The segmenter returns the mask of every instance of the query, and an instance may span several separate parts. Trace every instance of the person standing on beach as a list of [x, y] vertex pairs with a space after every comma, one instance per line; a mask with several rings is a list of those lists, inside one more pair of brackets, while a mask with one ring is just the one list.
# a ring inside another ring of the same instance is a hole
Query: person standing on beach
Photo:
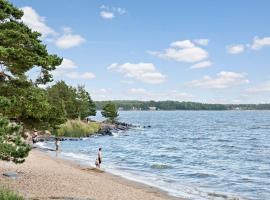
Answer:
[[100, 167], [102, 160], [102, 148], [99, 148], [98, 155], [98, 166], [100, 169]]

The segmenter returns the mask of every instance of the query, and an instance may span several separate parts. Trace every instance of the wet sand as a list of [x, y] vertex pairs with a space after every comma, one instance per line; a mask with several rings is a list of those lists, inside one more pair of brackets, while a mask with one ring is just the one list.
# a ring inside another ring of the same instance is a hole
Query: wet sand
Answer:
[[[52, 158], [45, 153], [38, 150], [34, 149], [27, 158], [25, 163], [18, 165], [11, 163], [0, 161], [0, 185], [7, 186], [23, 195], [27, 198], [32, 199], [53, 199], [96, 200], [170, 200], [181, 199], [173, 197], [162, 191], [152, 187], [139, 183], [127, 180], [118, 176], [91, 168], [87, 168], [79, 166], [72, 162], [57, 158]], [[2, 175], [5, 172], [17, 172], [19, 176], [18, 180], [13, 180]]]

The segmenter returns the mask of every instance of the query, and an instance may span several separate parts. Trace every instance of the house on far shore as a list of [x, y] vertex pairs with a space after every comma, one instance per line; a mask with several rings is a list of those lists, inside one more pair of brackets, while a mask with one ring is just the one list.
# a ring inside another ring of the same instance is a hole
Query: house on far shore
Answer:
[[152, 111], [156, 111], [158, 109], [155, 107], [149, 107], [149, 110]]

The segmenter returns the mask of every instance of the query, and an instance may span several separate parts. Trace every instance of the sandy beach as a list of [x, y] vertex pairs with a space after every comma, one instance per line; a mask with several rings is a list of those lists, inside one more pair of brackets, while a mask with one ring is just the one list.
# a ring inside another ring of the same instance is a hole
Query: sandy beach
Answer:
[[[179, 199], [168, 195], [164, 192], [157, 189], [116, 176], [106, 172], [102, 173], [95, 170], [81, 167], [72, 162], [57, 158], [53, 158], [38, 150], [34, 149], [27, 158], [25, 163], [18, 165], [11, 163], [0, 161], [0, 167], [1, 176], [0, 179], [1, 185], [7, 186], [18, 192], [27, 198], [32, 199], [69, 199], [84, 200], [88, 199], [99, 200], [160, 200], [168, 199], [166, 200]], [[2, 175], [5, 172], [10, 172], [10, 171], [19, 173], [19, 177], [17, 180], [13, 180]]]

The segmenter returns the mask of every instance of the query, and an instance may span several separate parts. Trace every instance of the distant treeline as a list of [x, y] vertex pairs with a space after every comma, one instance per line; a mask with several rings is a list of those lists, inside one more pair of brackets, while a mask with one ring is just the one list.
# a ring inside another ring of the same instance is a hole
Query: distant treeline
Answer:
[[[270, 110], [270, 104], [209, 104], [203, 103], [189, 102], [167, 101], [146, 101], [126, 100], [115, 100], [111, 101], [111, 102], [115, 103], [118, 108], [118, 109], [123, 110], [173, 110]], [[105, 104], [109, 102], [110, 101], [96, 101], [95, 103], [98, 110], [101, 110]]]

